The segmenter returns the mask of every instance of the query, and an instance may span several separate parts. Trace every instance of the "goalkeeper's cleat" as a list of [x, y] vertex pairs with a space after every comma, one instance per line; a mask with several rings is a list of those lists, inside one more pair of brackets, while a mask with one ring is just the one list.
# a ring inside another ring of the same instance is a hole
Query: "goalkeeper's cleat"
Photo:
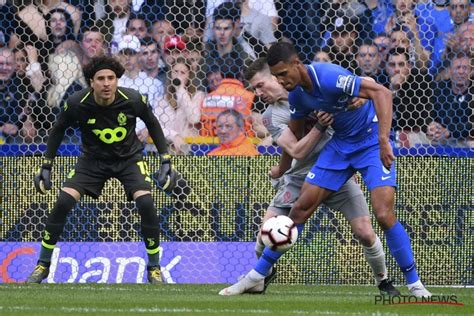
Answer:
[[35, 283], [40, 284], [43, 280], [47, 278], [49, 274], [49, 266], [44, 265], [40, 261], [36, 266], [34, 270], [27, 279], [25, 283]]
[[161, 274], [161, 270], [159, 266], [155, 266], [151, 267], [147, 267], [147, 278], [149, 283], [154, 284], [162, 284], [163, 282]]
[[418, 297], [423, 297], [427, 298], [432, 296], [432, 295], [424, 286], [420, 280], [419, 280], [416, 282], [408, 285], [409, 292], [410, 290], [411, 295]]
[[265, 277], [264, 282], [264, 287], [262, 293], [262, 294], [265, 293], [265, 292], [268, 287], [273, 281], [276, 277], [277, 276], [277, 272], [275, 267], [273, 267], [269, 275]]
[[380, 291], [381, 295], [395, 296], [399, 296], [401, 295], [400, 291], [395, 288], [392, 283], [393, 283], [393, 280], [383, 279], [378, 286], [378, 288]]
[[246, 293], [262, 293], [264, 286], [264, 279], [262, 279], [257, 281], [251, 280], [248, 275], [241, 279], [236, 283], [231, 286], [224, 289], [219, 292], [219, 295], [226, 296], [238, 295]]

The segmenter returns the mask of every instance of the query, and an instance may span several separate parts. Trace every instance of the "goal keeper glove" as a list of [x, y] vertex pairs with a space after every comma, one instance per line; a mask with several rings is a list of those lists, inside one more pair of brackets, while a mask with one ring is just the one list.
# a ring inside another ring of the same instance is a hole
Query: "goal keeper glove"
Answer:
[[157, 183], [157, 186], [167, 194], [171, 195], [174, 188], [175, 188], [177, 180], [177, 176], [178, 174], [171, 164], [171, 156], [168, 154], [161, 156], [160, 168], [159, 171], [154, 174], [153, 177]]
[[47, 190], [51, 190], [52, 186], [51, 177], [51, 173], [53, 161], [50, 159], [44, 159], [43, 163], [38, 173], [39, 174], [36, 174], [34, 178], [34, 182], [35, 188], [38, 193], [45, 194]]

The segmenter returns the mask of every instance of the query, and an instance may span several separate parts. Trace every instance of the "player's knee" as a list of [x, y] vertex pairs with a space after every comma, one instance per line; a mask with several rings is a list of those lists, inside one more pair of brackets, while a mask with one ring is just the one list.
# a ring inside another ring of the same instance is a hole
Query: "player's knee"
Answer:
[[354, 219], [350, 221], [351, 226], [354, 234], [361, 244], [368, 247], [372, 245], [375, 241], [376, 237], [375, 233], [371, 224], [370, 218], [367, 216], [362, 216]]
[[360, 230], [357, 232], [355, 232], [355, 235], [361, 244], [367, 247], [369, 247], [374, 244], [376, 237], [375, 233], [372, 228], [369, 230]]
[[393, 226], [396, 220], [396, 217], [393, 211], [393, 210], [388, 209], [385, 209], [381, 210], [375, 211], [375, 215], [376, 219], [379, 224], [383, 229], [387, 229]]

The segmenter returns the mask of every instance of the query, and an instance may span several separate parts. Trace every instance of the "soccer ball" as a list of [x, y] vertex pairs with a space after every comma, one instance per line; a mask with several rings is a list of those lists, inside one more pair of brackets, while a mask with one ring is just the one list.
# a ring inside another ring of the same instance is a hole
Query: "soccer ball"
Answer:
[[274, 251], [283, 252], [287, 251], [296, 242], [298, 235], [298, 231], [292, 219], [286, 216], [282, 215], [278, 215], [267, 220], [263, 225], [261, 229], [261, 235], [262, 241], [266, 247], [268, 247]]

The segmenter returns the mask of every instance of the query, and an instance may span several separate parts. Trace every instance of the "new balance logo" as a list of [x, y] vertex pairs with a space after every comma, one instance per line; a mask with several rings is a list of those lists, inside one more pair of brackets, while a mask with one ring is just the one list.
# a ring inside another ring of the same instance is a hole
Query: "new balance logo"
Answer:
[[383, 176], [381, 177], [382, 181], [384, 181], [392, 177], [390, 176]]

